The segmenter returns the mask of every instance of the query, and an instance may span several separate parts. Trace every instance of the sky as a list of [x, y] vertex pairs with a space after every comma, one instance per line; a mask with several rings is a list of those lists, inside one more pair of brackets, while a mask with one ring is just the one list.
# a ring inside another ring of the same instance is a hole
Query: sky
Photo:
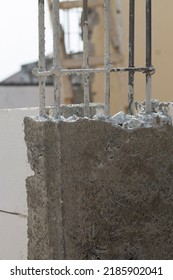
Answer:
[[[38, 0], [0, 0], [0, 61], [0, 81], [19, 71], [22, 64], [24, 64], [36, 61], [38, 58]], [[45, 1], [45, 10], [46, 32], [46, 54], [51, 53], [53, 48], [52, 37], [52, 32], [48, 10], [47, 1]]]

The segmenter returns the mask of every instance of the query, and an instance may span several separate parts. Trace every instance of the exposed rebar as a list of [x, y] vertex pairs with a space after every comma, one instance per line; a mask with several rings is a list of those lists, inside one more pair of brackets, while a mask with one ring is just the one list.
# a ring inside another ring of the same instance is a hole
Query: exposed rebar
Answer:
[[[152, 67], [116, 67], [116, 68], [110, 65], [109, 69], [106, 70], [110, 73], [113, 72], [135, 72], [140, 72], [146, 75], [147, 73], [151, 73], [149, 74], [152, 75], [155, 73], [155, 69], [151, 66]], [[77, 75], [81, 75], [89, 73], [105, 73], [106, 69], [104, 68], [106, 67], [99, 67], [101, 68], [97, 68], [77, 69], [68, 69], [62, 68], [61, 70], [61, 74], [67, 75], [71, 75], [75, 74]], [[46, 71], [38, 71], [38, 69], [34, 68], [32, 72], [36, 77], [42, 76], [42, 77], [46, 76], [44, 77], [53, 76], [51, 75], [59, 76], [60, 74], [60, 70], [57, 71], [53, 66], [50, 70]]]
[[[109, 117], [110, 111], [110, 72], [128, 72], [128, 105], [130, 114], [134, 114], [134, 78], [135, 72], [140, 72], [146, 74], [146, 113], [151, 113], [151, 76], [155, 71], [152, 65], [152, 19], [151, 0], [146, 0], [146, 67], [135, 67], [135, 0], [129, 0], [129, 63], [128, 67], [114, 67], [110, 62], [110, 29], [111, 25], [110, 18], [110, 12], [111, 4], [110, 0], [104, 0], [104, 66], [99, 68], [89, 68], [89, 45], [88, 14], [88, 0], [83, 0], [83, 61], [82, 68], [78, 69], [65, 69], [61, 67], [60, 42], [61, 29], [60, 22], [60, 0], [53, 0], [53, 67], [47, 71], [45, 68], [45, 22], [44, 0], [39, 0], [39, 58], [38, 69], [33, 69], [33, 74], [39, 78], [39, 115], [45, 117], [45, 83], [48, 76], [54, 76], [54, 118], [59, 118], [61, 114], [60, 110], [61, 100], [61, 75], [74, 75], [72, 74], [80, 75], [83, 79], [84, 101], [84, 114], [86, 117], [90, 117], [90, 73], [104, 73], [104, 79], [105, 109], [105, 115]], [[119, 0], [117, 0], [118, 5], [120, 5]]]
[[[89, 46], [88, 27], [88, 0], [83, 0], [83, 67], [81, 68], [86, 69], [90, 68], [89, 67]], [[83, 81], [84, 99], [84, 116], [86, 117], [90, 117], [90, 104], [89, 106], [90, 101], [89, 94], [90, 94], [89, 89], [89, 73], [84, 73], [83, 76]]]
[[[39, 71], [45, 71], [45, 13], [44, 0], [39, 0], [38, 2], [39, 18], [38, 22], [39, 36], [39, 58], [38, 67]], [[42, 118], [45, 114], [45, 87], [46, 77], [43, 77], [39, 76], [39, 114]]]
[[[152, 9], [151, 0], [146, 0], [146, 67], [151, 67], [152, 65]], [[151, 73], [147, 72], [149, 73], [146, 73], [146, 113], [151, 113]]]
[[109, 70], [110, 66], [110, 0], [104, 0], [104, 40], [104, 63], [105, 67], [104, 82], [105, 101], [105, 115], [108, 116], [109, 116], [110, 112], [110, 68]]
[[[135, 0], [130, 0], [129, 5], [129, 67], [134, 67], [134, 59], [135, 41]], [[128, 83], [128, 105], [129, 113], [132, 114], [134, 113], [134, 75], [135, 71], [131, 70], [130, 72], [129, 70]]]
[[61, 66], [60, 47], [60, 31], [61, 33], [60, 27], [60, 23], [59, 4], [59, 0], [53, 0], [53, 65], [56, 70], [59, 74], [59, 75], [54, 76], [54, 118], [59, 118], [61, 113], [60, 110], [61, 100]]

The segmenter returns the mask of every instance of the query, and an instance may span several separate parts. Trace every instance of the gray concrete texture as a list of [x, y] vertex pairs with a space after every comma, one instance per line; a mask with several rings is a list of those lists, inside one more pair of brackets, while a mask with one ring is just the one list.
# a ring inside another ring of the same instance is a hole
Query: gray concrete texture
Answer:
[[158, 259], [173, 260], [173, 131], [173, 127], [169, 125], [159, 128], [142, 128], [127, 130], [102, 120], [80, 119], [74, 122], [37, 121], [31, 118], [25, 118], [25, 136], [28, 152], [28, 158], [35, 175], [26, 179], [28, 211], [28, 259], [55, 259], [59, 260], [108, 259], [112, 260], [123, 259]]
[[[78, 117], [84, 117], [84, 105], [82, 102], [79, 106], [79, 104], [62, 104], [61, 107], [61, 116], [65, 117], [66, 118], [72, 117], [74, 115]], [[90, 114], [92, 118], [95, 115], [103, 115], [104, 113], [104, 104], [96, 103], [90, 103]], [[54, 106], [50, 106], [46, 108], [46, 112], [50, 117], [54, 115], [53, 114]]]

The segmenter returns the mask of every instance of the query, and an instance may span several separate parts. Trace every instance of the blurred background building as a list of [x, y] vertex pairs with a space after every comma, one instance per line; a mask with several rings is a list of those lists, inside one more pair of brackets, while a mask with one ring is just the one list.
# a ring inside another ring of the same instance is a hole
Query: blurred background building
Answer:
[[[172, 53], [173, 45], [173, 38], [168, 35], [172, 33], [172, 16], [170, 11], [173, 9], [173, 1], [167, 0], [167, 5], [164, 4], [162, 0], [157, 0], [157, 2], [153, 2], [153, 64], [156, 69], [157, 74], [153, 78], [153, 98], [163, 101], [172, 101], [171, 66], [173, 62], [173, 57]], [[81, 68], [82, 62], [82, 54], [83, 46], [81, 21], [82, 23], [82, 1], [76, 0], [71, 0], [67, 1], [60, 1], [61, 39], [61, 59], [62, 67], [67, 68]], [[37, 80], [31, 73], [32, 69], [37, 66], [37, 62], [21, 66], [21, 71], [8, 78], [0, 83], [0, 108], [5, 108], [28, 107], [38, 106], [38, 84]], [[111, 28], [110, 32], [111, 36], [111, 61], [114, 66], [128, 66], [128, 0], [111, 0]], [[89, 63], [91, 67], [99, 67], [103, 65], [104, 45], [104, 31], [103, 0], [88, 0], [89, 10], [89, 28], [90, 58]], [[111, 114], [121, 110], [127, 111], [127, 101], [128, 97], [127, 80], [127, 73], [111, 73]], [[145, 1], [136, 1], [136, 25], [135, 66], [145, 66]], [[83, 102], [82, 80], [81, 76], [73, 75], [69, 77], [65, 76], [62, 79], [62, 103], [68, 104], [71, 103], [79, 103]], [[90, 100], [96, 102], [104, 102], [104, 81], [103, 74], [90, 74]], [[140, 73], [135, 75], [135, 99], [140, 101], [145, 99], [145, 76]], [[53, 96], [52, 79], [48, 77], [46, 100], [47, 105], [53, 105]], [[52, 0], [47, 0], [50, 14], [50, 19], [52, 19]], [[47, 68], [49, 69], [52, 65], [52, 58], [51, 54], [47, 58]]]

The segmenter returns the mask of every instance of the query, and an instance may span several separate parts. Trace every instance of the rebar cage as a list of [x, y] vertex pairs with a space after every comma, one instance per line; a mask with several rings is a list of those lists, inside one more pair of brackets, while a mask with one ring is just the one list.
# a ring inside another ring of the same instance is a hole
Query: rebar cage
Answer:
[[135, 0], [129, 0], [129, 63], [128, 67], [113, 67], [110, 60], [110, 14], [111, 4], [110, 0], [103, 0], [104, 8], [104, 66], [99, 68], [89, 68], [89, 50], [88, 27], [88, 0], [82, 0], [83, 4], [83, 21], [82, 25], [83, 33], [83, 61], [81, 69], [65, 69], [61, 67], [60, 50], [60, 0], [53, 0], [53, 64], [52, 68], [47, 70], [45, 66], [46, 65], [45, 50], [45, 0], [38, 0], [39, 14], [39, 59], [38, 68], [33, 70], [33, 74], [37, 76], [39, 81], [39, 115], [43, 117], [46, 115], [45, 93], [46, 81], [48, 76], [54, 76], [54, 118], [57, 119], [61, 116], [61, 75], [71, 75], [73, 74], [80, 75], [83, 81], [84, 103], [84, 117], [90, 117], [90, 103], [89, 94], [90, 73], [104, 73], [104, 82], [105, 108], [104, 112], [107, 117], [110, 113], [110, 72], [128, 72], [128, 108], [130, 114], [134, 114], [134, 78], [135, 72], [140, 72], [146, 74], [146, 113], [151, 113], [151, 76], [154, 72], [154, 69], [152, 65], [152, 0], [144, 0], [146, 4], [146, 65], [142, 67], [135, 67]]

